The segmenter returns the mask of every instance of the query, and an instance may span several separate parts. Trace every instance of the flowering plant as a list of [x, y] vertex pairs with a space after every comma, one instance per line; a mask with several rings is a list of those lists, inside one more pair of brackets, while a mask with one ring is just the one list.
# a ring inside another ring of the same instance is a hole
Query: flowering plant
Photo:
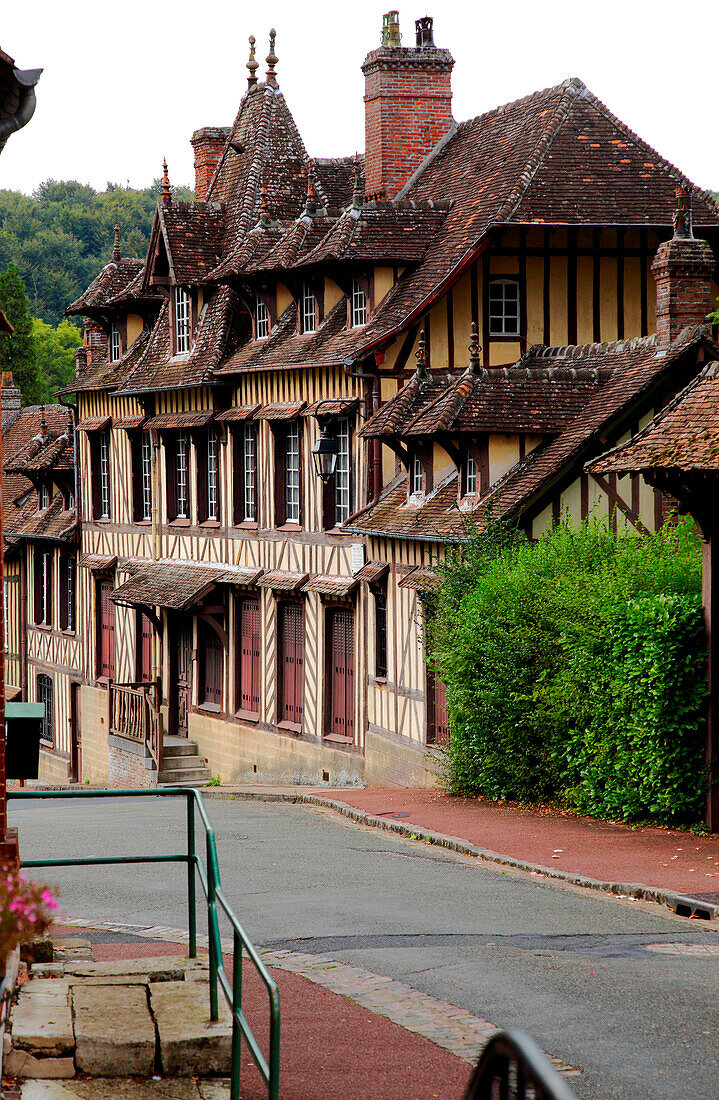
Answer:
[[25, 875], [17, 870], [4, 867], [0, 871], [0, 969], [7, 955], [17, 946], [43, 936], [51, 926], [54, 912], [58, 907], [55, 899], [47, 886], [28, 881]]

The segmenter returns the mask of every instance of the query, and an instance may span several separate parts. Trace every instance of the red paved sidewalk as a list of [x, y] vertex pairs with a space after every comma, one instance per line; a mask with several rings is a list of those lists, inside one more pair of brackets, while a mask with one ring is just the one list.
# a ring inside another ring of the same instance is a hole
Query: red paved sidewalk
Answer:
[[[281, 970], [272, 970], [280, 991], [281, 1015], [281, 1096], [298, 1100], [405, 1100], [461, 1100], [472, 1070], [468, 1064], [430, 1042], [332, 992], [297, 975]], [[57, 932], [91, 940], [95, 959], [99, 960], [156, 956], [183, 953], [177, 944], [149, 940], [130, 943], [102, 943], [95, 940], [101, 934], [91, 928], [57, 927]], [[268, 1030], [267, 993], [248, 963], [243, 969], [243, 1009], [263, 1049], [267, 1050]], [[243, 1051], [241, 1093], [243, 1100], [266, 1100], [266, 1089], [246, 1047]], [[231, 959], [226, 959], [226, 967], [231, 974]]]
[[697, 894], [719, 893], [719, 836], [700, 837], [684, 831], [608, 823], [557, 812], [530, 811], [515, 804], [496, 804], [483, 799], [452, 797], [432, 789], [410, 790], [372, 788], [316, 792], [363, 811], [457, 837], [479, 847], [520, 860], [607, 882], [644, 884], [669, 892]]

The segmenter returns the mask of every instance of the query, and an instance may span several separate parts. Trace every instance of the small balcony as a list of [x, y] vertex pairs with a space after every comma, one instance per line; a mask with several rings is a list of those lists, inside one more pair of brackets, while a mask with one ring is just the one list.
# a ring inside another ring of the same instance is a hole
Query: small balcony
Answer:
[[110, 687], [110, 733], [145, 747], [154, 761], [158, 772], [162, 766], [162, 719], [159, 705], [160, 697], [158, 681], [138, 682], [112, 683]]

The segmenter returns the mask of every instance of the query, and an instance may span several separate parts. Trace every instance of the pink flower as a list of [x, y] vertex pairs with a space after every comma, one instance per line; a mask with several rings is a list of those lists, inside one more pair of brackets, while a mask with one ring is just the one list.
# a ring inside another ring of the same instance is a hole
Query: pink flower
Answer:
[[41, 901], [50, 909], [55, 911], [58, 907], [58, 903], [48, 889], [45, 889], [41, 895]]

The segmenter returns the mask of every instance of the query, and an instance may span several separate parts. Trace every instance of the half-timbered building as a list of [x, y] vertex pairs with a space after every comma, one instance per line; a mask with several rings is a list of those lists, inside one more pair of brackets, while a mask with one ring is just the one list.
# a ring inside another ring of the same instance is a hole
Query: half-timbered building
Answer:
[[112, 260], [69, 311], [87, 319], [76, 379], [81, 545], [78, 574], [78, 618], [84, 625], [78, 705], [84, 779], [130, 783], [185, 780], [414, 784], [430, 782], [438, 769], [434, 746], [448, 736], [440, 685], [426, 675], [419, 621], [422, 591], [443, 544], [461, 537], [465, 512], [478, 521], [500, 506], [535, 535], [569, 508], [578, 517], [596, 507], [641, 529], [661, 521], [663, 505], [646, 486], [582, 473], [587, 457], [641, 429], [669, 392], [699, 369], [704, 337], [664, 329], [667, 311], [651, 270], [659, 246], [671, 236], [678, 188], [711, 257], [689, 321], [701, 322], [708, 308], [719, 220], [716, 204], [628, 129], [575, 78], [458, 125], [451, 116], [452, 55], [433, 43], [431, 19], [418, 20], [415, 46], [401, 47], [396, 13], [388, 13], [381, 46], [365, 58], [365, 157], [310, 160], [278, 83], [273, 31], [264, 82], [251, 43], [248, 86], [233, 124], [195, 132], [196, 199], [176, 203], [166, 171], [146, 259], [127, 259], [117, 239]]

